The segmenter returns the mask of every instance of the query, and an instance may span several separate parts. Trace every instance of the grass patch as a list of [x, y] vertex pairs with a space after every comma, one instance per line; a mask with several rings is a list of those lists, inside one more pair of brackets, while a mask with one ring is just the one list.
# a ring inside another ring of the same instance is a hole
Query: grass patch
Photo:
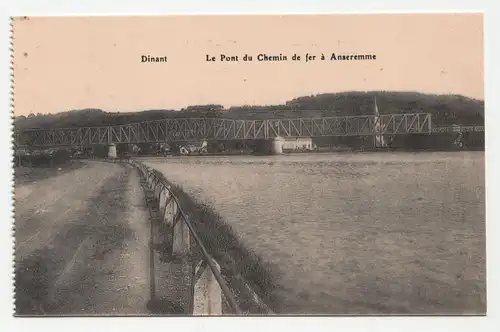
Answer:
[[[273, 295], [278, 286], [276, 277], [270, 264], [266, 263], [259, 255], [245, 246], [236, 234], [232, 227], [226, 223], [220, 215], [209, 205], [199, 202], [183, 191], [181, 187], [170, 182], [159, 172], [155, 170], [155, 175], [171, 186], [171, 190], [177, 198], [182, 208], [187, 215], [206, 249], [220, 265], [222, 274], [233, 291], [242, 310], [251, 314], [259, 314], [277, 312], [279, 307], [278, 298]], [[194, 255], [201, 260], [201, 253], [195, 249]], [[259, 299], [255, 299], [254, 291]]]

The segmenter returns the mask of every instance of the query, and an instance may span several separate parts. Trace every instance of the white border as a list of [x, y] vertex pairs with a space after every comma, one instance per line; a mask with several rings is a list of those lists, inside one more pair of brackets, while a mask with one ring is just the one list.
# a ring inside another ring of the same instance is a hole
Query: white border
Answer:
[[[495, 167], [499, 165], [499, 139], [494, 125], [500, 122], [500, 84], [499, 80], [500, 42], [499, 34], [500, 28], [499, 2], [495, 0], [419, 0], [403, 4], [401, 0], [351, 0], [342, 2], [323, 0], [282, 0], [278, 1], [264, 0], [218, 0], [204, 1], [184, 0], [168, 4], [161, 0], [120, 1], [88, 0], [81, 4], [56, 0], [8, 0], [6, 5], [1, 1], [0, 34], [1, 56], [0, 69], [2, 80], [0, 91], [4, 100], [0, 121], [0, 154], [5, 159], [0, 165], [2, 196], [0, 204], [2, 230], [0, 234], [1, 290], [0, 294], [2, 330], [8, 331], [21, 330], [52, 331], [56, 328], [67, 328], [73, 331], [120, 330], [144, 330], [148, 328], [178, 330], [251, 331], [261, 330], [312, 331], [338, 330], [409, 331], [493, 331], [495, 325], [500, 327], [499, 314], [499, 289], [500, 275], [498, 267], [500, 250], [498, 240], [500, 216], [496, 199], [499, 195], [499, 175], [495, 176]], [[9, 48], [10, 26], [9, 16], [28, 15], [117, 15], [206, 14], [227, 14], [231, 13], [260, 14], [285, 14], [346, 12], [407, 12], [411, 11], [428, 12], [445, 12], [485, 11], [485, 100], [486, 104], [487, 186], [487, 243], [488, 317], [446, 317], [432, 318], [420, 317], [410, 318], [406, 317], [302, 318], [182, 318], [72, 318], [12, 319], [13, 306], [12, 277], [12, 247], [11, 228], [12, 220], [12, 168], [10, 164], [10, 71], [10, 57]]]

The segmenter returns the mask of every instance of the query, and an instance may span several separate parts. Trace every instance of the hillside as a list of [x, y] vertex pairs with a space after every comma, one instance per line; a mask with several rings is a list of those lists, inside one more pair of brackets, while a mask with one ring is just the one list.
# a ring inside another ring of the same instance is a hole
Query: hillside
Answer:
[[327, 116], [373, 114], [373, 102], [375, 95], [380, 113], [404, 113], [419, 112], [432, 113], [434, 125], [484, 125], [484, 101], [475, 100], [459, 95], [434, 95], [409, 92], [379, 92], [353, 92], [333, 93], [299, 97], [280, 105], [241, 106], [224, 109], [222, 105], [201, 105], [191, 106], [181, 110], [150, 110], [124, 113], [116, 112], [108, 112], [97, 109], [90, 109], [76, 110], [54, 114], [21, 116], [15, 118], [15, 127], [19, 130], [30, 128], [50, 128], [96, 126], [122, 124], [167, 118], [206, 117], [220, 117], [236, 119], [259, 119]]

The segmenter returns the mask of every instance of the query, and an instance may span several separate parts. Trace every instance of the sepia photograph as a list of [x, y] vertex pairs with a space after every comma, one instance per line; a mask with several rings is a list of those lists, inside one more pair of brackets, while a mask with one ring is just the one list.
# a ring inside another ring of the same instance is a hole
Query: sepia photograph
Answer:
[[483, 15], [479, 13], [108, 16], [12, 16], [12, 40], [14, 207], [14, 262], [15, 316], [284, 316], [446, 316], [487, 314], [486, 262], [484, 65]]

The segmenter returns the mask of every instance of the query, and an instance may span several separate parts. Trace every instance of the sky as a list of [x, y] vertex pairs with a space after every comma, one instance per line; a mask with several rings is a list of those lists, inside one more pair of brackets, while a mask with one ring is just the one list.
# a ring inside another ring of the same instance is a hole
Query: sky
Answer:
[[[213, 16], [61, 17], [20, 17], [13, 20], [14, 112], [16, 116], [34, 113], [55, 113], [84, 108], [99, 108], [106, 111], [125, 112], [152, 109], [179, 109], [190, 105], [221, 104], [225, 106], [280, 104], [299, 96], [346, 91], [410, 91], [441, 94], [458, 94], [477, 99], [484, 99], [483, 40], [483, 16], [479, 14], [366, 14], [362, 15], [345, 14], [341, 15], [241, 16]], [[376, 54], [376, 60], [354, 61], [330, 61], [331, 54]], [[257, 61], [257, 54], [286, 55], [289, 61], [272, 62]], [[167, 56], [167, 63], [141, 63], [141, 55]], [[239, 57], [239, 62], [220, 62], [220, 54]], [[241, 61], [245, 53], [254, 57], [252, 62]], [[305, 54], [316, 55], [316, 60], [305, 62]], [[301, 61], [291, 61], [294, 54], [301, 56]], [[216, 56], [216, 62], [206, 61], [207, 56]], [[321, 53], [327, 58], [320, 60]]]

